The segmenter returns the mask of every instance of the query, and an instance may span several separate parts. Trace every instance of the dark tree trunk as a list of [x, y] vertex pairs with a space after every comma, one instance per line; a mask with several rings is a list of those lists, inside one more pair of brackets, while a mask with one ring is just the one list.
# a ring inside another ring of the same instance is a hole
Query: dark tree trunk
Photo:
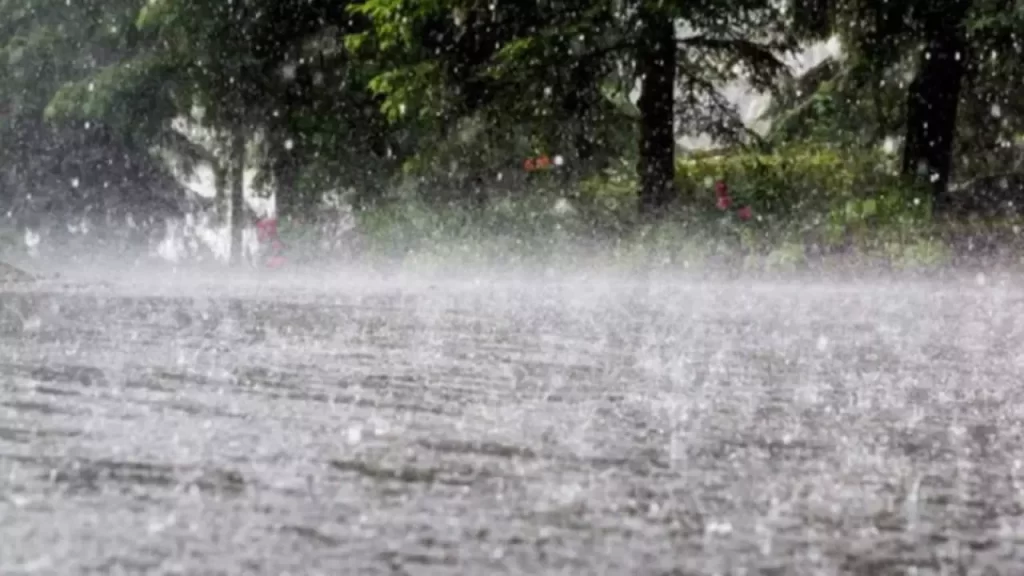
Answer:
[[274, 177], [275, 192], [276, 215], [279, 220], [284, 221], [302, 217], [309, 209], [307, 199], [302, 196], [302, 192], [298, 188], [298, 165], [293, 155], [287, 151], [279, 151], [272, 168]]
[[301, 141], [293, 138], [292, 128], [298, 120], [296, 114], [315, 105], [310, 99], [318, 88], [315, 79], [315, 73], [324, 74], [324, 84], [340, 81], [323, 62], [324, 56], [321, 51], [319, 70], [309, 66], [299, 67], [296, 81], [284, 86], [280, 96], [285, 114], [271, 115], [270, 123], [268, 131], [270, 136], [270, 167], [275, 188], [276, 217], [282, 221], [305, 218], [312, 210], [308, 192], [299, 188], [300, 167], [299, 160], [303, 153]]
[[931, 14], [925, 19], [924, 28], [926, 43], [921, 54], [918, 73], [908, 88], [907, 101], [907, 120], [901, 172], [905, 175], [923, 182], [930, 187], [935, 205], [942, 206], [948, 202], [947, 194], [951, 173], [958, 105], [967, 54], [964, 30], [967, 4], [965, 0], [941, 3], [951, 8]]
[[572, 178], [580, 177], [593, 172], [596, 147], [594, 139], [595, 128], [591, 123], [592, 114], [601, 97], [598, 87], [600, 80], [596, 67], [585, 62], [581, 62], [572, 68], [564, 108], [570, 123], [571, 132], [566, 143], [571, 145], [571, 155], [568, 166], [562, 170], [567, 183]]
[[214, 221], [218, 226], [228, 221], [228, 216], [230, 213], [230, 205], [229, 196], [227, 188], [230, 181], [230, 175], [231, 169], [230, 162], [226, 166], [218, 162], [213, 166], [215, 183], [215, 195], [213, 203]]
[[230, 162], [230, 168], [232, 172], [230, 201], [231, 209], [230, 263], [234, 266], [240, 265], [242, 261], [242, 235], [248, 216], [245, 206], [244, 191], [244, 178], [246, 154], [245, 148], [246, 144], [244, 127], [240, 125], [234, 127], [231, 137]]
[[788, 0], [787, 4], [792, 16], [792, 28], [799, 36], [817, 39], [826, 39], [835, 32], [836, 0]]
[[638, 65], [641, 78], [641, 93], [638, 104], [640, 112], [639, 160], [637, 170], [640, 183], [639, 202], [641, 213], [652, 214], [662, 211], [674, 198], [674, 157], [675, 149], [674, 126], [674, 89], [676, 77], [676, 40], [674, 24], [670, 16], [654, 10], [645, 9], [641, 16], [640, 45], [638, 53]]

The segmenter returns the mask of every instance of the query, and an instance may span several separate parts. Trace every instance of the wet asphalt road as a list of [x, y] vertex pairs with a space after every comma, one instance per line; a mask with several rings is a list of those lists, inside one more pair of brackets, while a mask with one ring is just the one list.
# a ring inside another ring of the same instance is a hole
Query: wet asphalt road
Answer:
[[689, 283], [664, 279], [626, 284], [597, 278], [573, 281], [358, 283], [300, 291], [236, 289], [214, 283], [203, 288], [27, 287], [0, 289], [0, 574], [875, 574], [1024, 574], [1024, 383], [1024, 290], [970, 282], [843, 284]]

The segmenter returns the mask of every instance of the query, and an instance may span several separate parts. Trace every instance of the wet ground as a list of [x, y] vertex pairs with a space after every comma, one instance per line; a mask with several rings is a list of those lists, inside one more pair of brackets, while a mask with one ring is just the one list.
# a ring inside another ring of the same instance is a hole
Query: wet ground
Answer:
[[721, 284], [658, 280], [625, 284], [598, 278], [560, 282], [370, 282], [288, 291], [237, 289], [211, 281], [204, 286], [8, 287], [0, 291], [0, 574], [675, 574], [1024, 574], [1024, 385], [1024, 291], [991, 283]]

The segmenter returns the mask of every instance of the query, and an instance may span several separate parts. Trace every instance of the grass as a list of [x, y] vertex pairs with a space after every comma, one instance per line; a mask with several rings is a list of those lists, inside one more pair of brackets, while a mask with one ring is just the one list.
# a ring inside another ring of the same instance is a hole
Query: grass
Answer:
[[358, 228], [365, 256], [398, 260], [405, 265], [486, 264], [533, 264], [555, 267], [577, 265], [586, 260], [628, 267], [639, 265], [693, 270], [761, 273], [874, 268], [885, 270], [927, 272], [955, 266], [986, 265], [1018, 266], [1024, 263], [1024, 219], [936, 218], [914, 214], [883, 219], [839, 219], [834, 213], [800, 214], [784, 218], [765, 217], [743, 222], [732, 215], [695, 205], [682, 206], [657, 221], [641, 221], [629, 205], [610, 209], [552, 195], [536, 195], [525, 201], [500, 200], [482, 209], [453, 206], [432, 206], [424, 201], [408, 200], [365, 210], [358, 215]]

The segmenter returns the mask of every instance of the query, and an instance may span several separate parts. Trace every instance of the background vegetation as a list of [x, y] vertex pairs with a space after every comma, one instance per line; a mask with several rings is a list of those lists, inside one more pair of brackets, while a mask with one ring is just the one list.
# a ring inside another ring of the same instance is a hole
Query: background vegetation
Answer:
[[[46, 229], [51, 243], [86, 223], [100, 236], [128, 221], [140, 239], [162, 233], [164, 219], [196, 208], [178, 177], [203, 163], [213, 168], [218, 186], [214, 215], [244, 214], [242, 175], [248, 165], [277, 191], [277, 211], [287, 238], [315, 234], [314, 222], [336, 219], [337, 210], [324, 203], [324, 192], [340, 192], [355, 211], [356, 232], [331, 244], [402, 257], [451, 247], [507, 257], [557, 253], [552, 244], [585, 245], [627, 255], [639, 250], [673, 262], [709, 262], [724, 254], [739, 262], [799, 267], [830, 256], [905, 265], [925, 265], [980, 253], [1001, 257], [1017, 253], [1023, 103], [1014, 97], [1023, 76], [1024, 7], [1011, 0], [708, 0], [545, 0], [509, 3], [472, 0], [243, 0], [230, 3], [198, 0], [0, 0], [0, 213], [7, 217], [0, 245], [20, 243], [20, 228]], [[773, 95], [767, 133], [753, 133], [720, 89], [737, 80]], [[796, 76], [785, 59], [816, 41], [838, 38], [843, 52]], [[712, 151], [684, 150], [678, 140], [684, 135], [711, 137]], [[242, 232], [250, 218], [232, 218], [233, 258], [239, 260]], [[543, 170], [526, 171], [523, 163], [532, 157], [558, 160]], [[208, 143], [187, 137], [182, 124], [207, 128]], [[728, 208], [720, 207], [719, 181], [727, 185]]]

